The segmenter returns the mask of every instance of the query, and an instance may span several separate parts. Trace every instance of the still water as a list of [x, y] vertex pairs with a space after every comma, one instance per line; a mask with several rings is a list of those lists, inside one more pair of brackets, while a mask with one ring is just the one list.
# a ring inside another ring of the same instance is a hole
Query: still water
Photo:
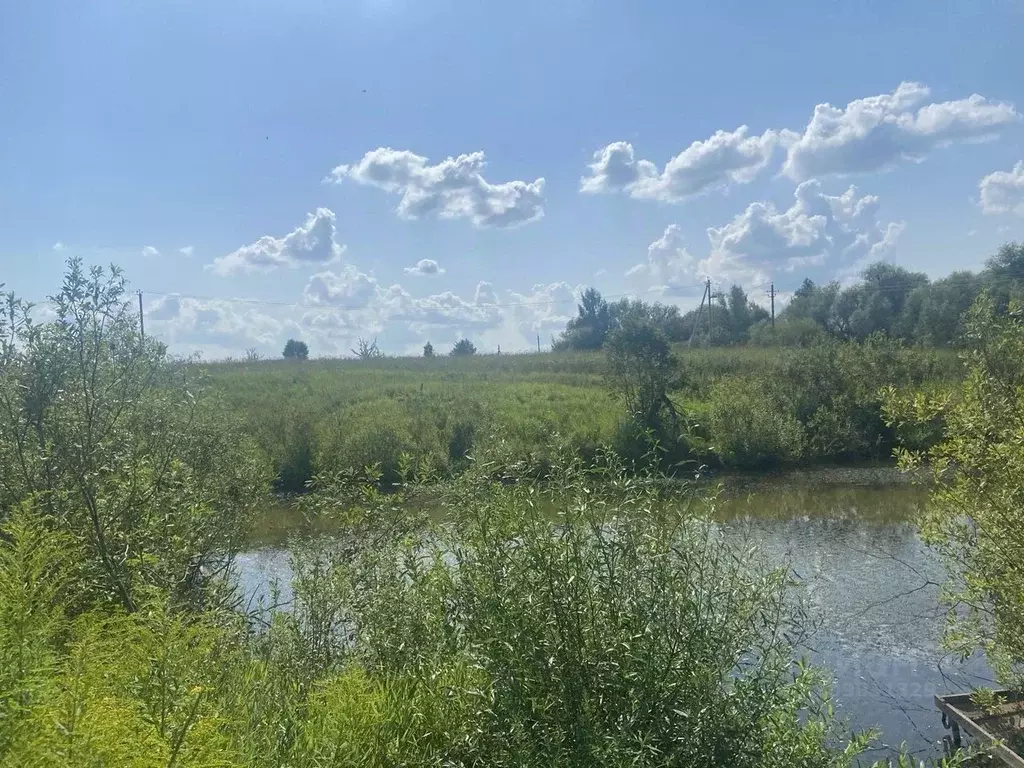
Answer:
[[[937, 602], [944, 569], [918, 537], [912, 522], [927, 493], [886, 468], [791, 473], [757, 478], [738, 476], [722, 478], [716, 513], [727, 536], [757, 544], [770, 561], [788, 565], [800, 579], [805, 600], [819, 623], [807, 649], [810, 659], [835, 674], [833, 691], [839, 713], [856, 730], [877, 726], [884, 731], [876, 758], [903, 742], [921, 757], [940, 754], [938, 743], [945, 733], [933, 703], [933, 695], [991, 683], [989, 671], [981, 658], [962, 664], [940, 648], [945, 609]], [[286, 584], [289, 574], [287, 552], [270, 546], [244, 554], [239, 561], [241, 583], [248, 594], [263, 593], [272, 578]]]

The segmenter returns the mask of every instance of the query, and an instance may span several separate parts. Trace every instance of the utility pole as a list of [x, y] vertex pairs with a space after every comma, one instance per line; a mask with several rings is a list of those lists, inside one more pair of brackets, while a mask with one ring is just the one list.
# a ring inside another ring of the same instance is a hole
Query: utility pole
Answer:
[[706, 281], [706, 289], [708, 297], [708, 329], [709, 335], [708, 344], [709, 348], [713, 342], [713, 334], [712, 311], [713, 299], [710, 276]]
[[541, 345], [539, 333], [537, 335], [537, 352], [540, 353], [541, 351]]
[[702, 294], [701, 303], [698, 309], [698, 312], [694, 320], [694, 324], [688, 344], [689, 347], [692, 347], [692, 342], [697, 330], [702, 315], [705, 298], [707, 295], [707, 287], [705, 286]]
[[773, 330], [775, 326], [775, 294], [774, 283], [773, 280], [770, 287], [771, 307], [771, 323]]
[[143, 294], [140, 289], [138, 292], [139, 315], [140, 327], [140, 337], [143, 342], [145, 338], [144, 323], [143, 298]]

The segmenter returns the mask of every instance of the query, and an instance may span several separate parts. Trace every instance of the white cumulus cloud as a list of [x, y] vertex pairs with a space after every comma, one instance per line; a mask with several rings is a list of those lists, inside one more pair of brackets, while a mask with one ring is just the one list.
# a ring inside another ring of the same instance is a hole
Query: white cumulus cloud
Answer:
[[282, 237], [265, 236], [227, 255], [216, 258], [207, 268], [220, 275], [226, 275], [239, 272], [269, 271], [279, 267], [296, 267], [302, 265], [322, 266], [339, 260], [346, 247], [338, 243], [335, 222], [335, 214], [327, 208], [318, 208], [315, 212], [308, 214], [306, 221], [294, 230]]
[[403, 270], [406, 274], [414, 276], [435, 276], [443, 274], [447, 271], [439, 265], [437, 261], [425, 258], [419, 260], [416, 264], [411, 267], [407, 267]]
[[331, 171], [328, 180], [339, 183], [346, 179], [402, 195], [396, 211], [403, 218], [414, 219], [433, 214], [450, 219], [467, 218], [477, 227], [508, 228], [534, 221], [543, 216], [543, 193], [545, 181], [542, 177], [532, 182], [517, 180], [491, 184], [482, 174], [486, 165], [484, 153], [480, 151], [448, 158], [434, 165], [429, 164], [428, 159], [408, 151], [382, 147], [366, 153], [358, 163], [338, 166]]
[[564, 331], [567, 323], [576, 313], [576, 306], [583, 287], [571, 285], [565, 282], [554, 282], [546, 284], [536, 284], [528, 293], [509, 292], [510, 301], [508, 307], [511, 311], [511, 316], [520, 332], [529, 339], [539, 334], [546, 341], [552, 335]]
[[158, 257], [160, 255], [158, 249], [150, 245], [148, 245], [142, 248], [141, 253], [143, 257], [152, 258]]
[[194, 246], [188, 245], [183, 247], [179, 248], [179, 253], [187, 258], [191, 258], [194, 253]]
[[146, 316], [147, 332], [157, 336], [175, 351], [187, 354], [198, 350], [211, 357], [238, 356], [247, 348], [259, 347], [269, 354], [282, 347], [287, 337], [302, 335], [301, 327], [286, 316], [275, 316], [248, 303], [229, 299], [209, 300], [171, 295], [158, 298], [147, 307]]
[[658, 288], [669, 294], [685, 295], [692, 292], [697, 276], [698, 259], [691, 254], [686, 247], [680, 225], [670, 224], [659, 238], [649, 245], [647, 262], [631, 267], [626, 276], [645, 276], [653, 280]]
[[843, 269], [860, 262], [879, 258], [894, 245], [904, 227], [903, 223], [880, 224], [877, 219], [879, 200], [875, 195], [860, 196], [852, 185], [842, 195], [832, 196], [823, 193], [819, 181], [801, 183], [794, 192], [795, 202], [790, 208], [780, 212], [769, 202], [755, 202], [723, 227], [707, 229], [712, 251], [708, 258], [699, 263], [698, 271], [736, 281], [739, 274], [761, 280], [777, 269], [791, 270], [802, 265], [828, 265], [834, 269]]
[[1024, 217], [1024, 162], [1018, 162], [1011, 171], [997, 171], [989, 174], [982, 178], [979, 185], [980, 191], [980, 204], [984, 213], [989, 214], [1014, 213]]
[[926, 103], [931, 93], [926, 86], [912, 82], [903, 82], [893, 92], [850, 101], [843, 109], [826, 103], [817, 105], [810, 121], [801, 135], [789, 144], [783, 172], [797, 182], [816, 177], [884, 170], [901, 160], [920, 161], [933, 149], [960, 140], [979, 140], [991, 136], [1000, 128], [1017, 120], [1019, 116], [1013, 106], [1007, 103], [991, 101], [977, 94], [955, 101]]
[[789, 134], [769, 130], [760, 135], [750, 135], [748, 126], [741, 126], [732, 132], [718, 131], [706, 140], [696, 141], [665, 164], [661, 171], [652, 161], [636, 158], [631, 144], [623, 141], [615, 142], [595, 152], [587, 175], [581, 179], [581, 192], [592, 193], [624, 191], [635, 198], [677, 202], [707, 191], [722, 189], [733, 183], [751, 182], [770, 162], [778, 146], [789, 140]]
[[377, 279], [360, 271], [352, 265], [345, 265], [339, 272], [327, 271], [318, 273], [309, 278], [304, 290], [304, 297], [307, 303], [315, 305], [343, 306], [353, 309], [363, 309], [370, 305], [371, 301], [378, 297], [380, 289]]

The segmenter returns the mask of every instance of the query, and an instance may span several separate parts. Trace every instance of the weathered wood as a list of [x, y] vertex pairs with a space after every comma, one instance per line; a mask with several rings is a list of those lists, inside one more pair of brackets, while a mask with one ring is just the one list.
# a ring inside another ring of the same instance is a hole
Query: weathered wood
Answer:
[[960, 748], [960, 728], [971, 736], [993, 757], [1014, 768], [1024, 768], [1024, 758], [1002, 743], [1000, 736], [993, 732], [1015, 727], [1020, 728], [1019, 723], [1024, 722], [1024, 698], [1008, 691], [996, 691], [997, 695], [1005, 698], [1007, 703], [995, 707], [990, 711], [985, 711], [971, 701], [971, 694], [948, 694], [935, 696], [935, 704], [943, 716], [943, 725], [952, 731], [952, 738], [945, 740], [954, 749]]

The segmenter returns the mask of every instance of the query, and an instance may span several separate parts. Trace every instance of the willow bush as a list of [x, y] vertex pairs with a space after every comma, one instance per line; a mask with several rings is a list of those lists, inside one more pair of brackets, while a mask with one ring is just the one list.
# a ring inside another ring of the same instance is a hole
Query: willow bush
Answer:
[[967, 348], [962, 357], [968, 373], [962, 385], [944, 393], [901, 394], [892, 389], [888, 393], [888, 417], [900, 429], [943, 422], [944, 438], [928, 451], [901, 452], [901, 462], [906, 468], [929, 467], [933, 484], [931, 500], [921, 520], [921, 533], [947, 561], [950, 577], [944, 596], [949, 604], [947, 644], [965, 656], [983, 649], [1002, 684], [1024, 691], [1024, 438], [1024, 306], [1012, 303], [1007, 312], [996, 312], [996, 302], [985, 294], [965, 317]]
[[79, 260], [70, 260], [62, 289], [51, 298], [56, 318], [46, 323], [33, 323], [31, 307], [8, 293], [0, 320], [0, 518], [30, 495], [50, 526], [73, 537], [84, 556], [82, 577], [89, 599], [112, 600], [128, 611], [134, 610], [142, 592], [153, 586], [184, 599], [198, 599], [204, 583], [227, 566], [231, 554], [244, 542], [248, 515], [265, 490], [269, 478], [250, 442], [205, 394], [191, 369], [169, 359], [162, 344], [142, 338], [121, 271], [84, 270]]

